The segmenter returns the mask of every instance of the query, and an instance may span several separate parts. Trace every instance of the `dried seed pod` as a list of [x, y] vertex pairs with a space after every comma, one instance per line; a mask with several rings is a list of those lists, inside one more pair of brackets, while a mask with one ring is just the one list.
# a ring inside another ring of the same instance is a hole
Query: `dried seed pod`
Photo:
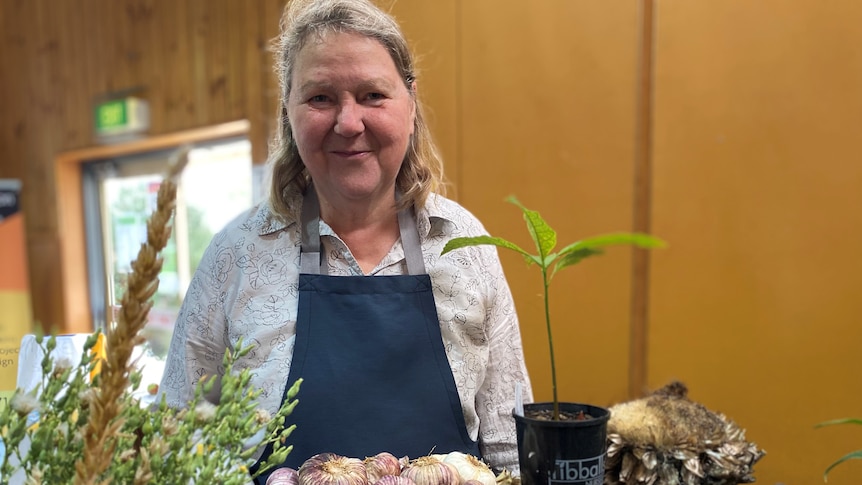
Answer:
[[383, 452], [371, 457], [367, 457], [363, 460], [366, 470], [367, 479], [368, 483], [375, 484], [382, 476], [392, 475], [396, 476], [400, 475], [402, 466], [398, 458], [387, 452]]
[[455, 467], [433, 456], [423, 456], [412, 461], [402, 470], [401, 475], [411, 479], [418, 485], [461, 485], [461, 480], [460, 475]]
[[333, 453], [321, 453], [306, 460], [298, 470], [298, 485], [367, 485], [367, 478], [364, 464], [360, 459], [341, 456]]
[[611, 406], [611, 417], [608, 423], [608, 448], [605, 466], [605, 483], [632, 485], [659, 483], [695, 485], [734, 485], [754, 482], [752, 466], [766, 453], [754, 444], [746, 441], [744, 431], [722, 414], [712, 412], [702, 405], [688, 399], [686, 386], [675, 381], [647, 397]]

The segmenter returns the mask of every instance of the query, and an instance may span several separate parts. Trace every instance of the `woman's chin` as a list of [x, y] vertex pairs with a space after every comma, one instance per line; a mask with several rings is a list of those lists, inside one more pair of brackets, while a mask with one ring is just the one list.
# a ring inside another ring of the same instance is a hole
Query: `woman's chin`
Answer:
[[346, 200], [357, 202], [376, 198], [389, 196], [394, 197], [394, 183], [390, 185], [391, 189], [385, 191], [378, 181], [356, 180], [358, 181], [349, 181], [339, 184], [334, 187], [338, 196]]

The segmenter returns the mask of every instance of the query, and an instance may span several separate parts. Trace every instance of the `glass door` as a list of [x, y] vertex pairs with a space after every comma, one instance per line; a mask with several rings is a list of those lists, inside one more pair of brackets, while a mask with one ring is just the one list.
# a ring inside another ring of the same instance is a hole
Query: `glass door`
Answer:
[[[159, 276], [160, 284], [143, 333], [146, 341], [144, 350], [148, 356], [158, 361], [163, 360], [168, 348], [177, 314], [190, 281], [213, 235], [255, 202], [250, 142], [246, 139], [230, 139], [197, 146], [189, 154], [189, 162], [178, 185], [176, 212], [171, 239], [163, 252], [164, 264]], [[88, 163], [84, 167], [84, 186], [88, 249], [88, 266], [91, 302], [96, 328], [105, 326], [105, 308], [116, 314], [131, 266], [146, 235], [146, 220], [155, 208], [157, 192], [162, 178], [167, 169], [170, 150]], [[155, 369], [159, 379], [162, 371]], [[159, 381], [153, 375], [150, 380]]]

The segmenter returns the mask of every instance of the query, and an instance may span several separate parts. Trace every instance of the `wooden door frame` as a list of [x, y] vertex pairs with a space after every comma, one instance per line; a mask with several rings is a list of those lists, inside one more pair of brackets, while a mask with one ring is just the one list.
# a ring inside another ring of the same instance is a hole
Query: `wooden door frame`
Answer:
[[57, 195], [57, 210], [60, 253], [60, 266], [62, 315], [61, 332], [66, 333], [88, 333], [93, 332], [88, 283], [82, 183], [82, 164], [92, 160], [133, 155], [146, 152], [169, 149], [173, 147], [238, 136], [249, 136], [250, 124], [246, 119], [169, 134], [151, 136], [138, 140], [110, 145], [98, 146], [60, 153], [55, 159], [54, 166]]

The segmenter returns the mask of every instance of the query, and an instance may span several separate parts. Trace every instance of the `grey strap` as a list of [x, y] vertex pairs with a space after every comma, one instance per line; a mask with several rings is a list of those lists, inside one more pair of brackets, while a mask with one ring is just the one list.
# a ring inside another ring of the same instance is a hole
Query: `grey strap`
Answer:
[[413, 206], [411, 206], [398, 212], [398, 219], [401, 237], [402, 246], [404, 253], [409, 275], [420, 275], [426, 273], [421, 247], [418, 230], [416, 224]]
[[301, 225], [301, 242], [300, 265], [300, 273], [309, 274], [328, 274], [328, 269], [326, 258], [321, 257], [321, 248], [319, 230], [319, 201], [315, 190], [311, 184], [305, 190], [303, 199], [300, 219]]
[[[315, 274], [324, 275], [328, 274], [328, 265], [325, 257], [321, 256], [321, 246], [319, 230], [319, 202], [316, 192], [310, 183], [304, 194], [301, 212], [301, 239], [300, 272], [304, 274]], [[420, 275], [426, 273], [414, 212], [412, 206], [398, 212], [399, 231], [409, 275]]]

